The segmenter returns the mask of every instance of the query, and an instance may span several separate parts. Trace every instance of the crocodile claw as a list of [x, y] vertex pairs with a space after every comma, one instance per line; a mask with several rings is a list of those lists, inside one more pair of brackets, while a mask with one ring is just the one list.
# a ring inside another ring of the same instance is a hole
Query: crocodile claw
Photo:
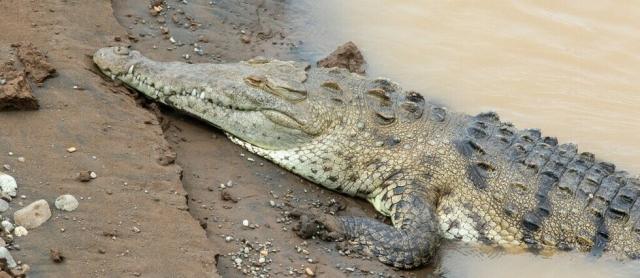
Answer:
[[321, 213], [297, 210], [290, 213], [290, 216], [299, 219], [293, 229], [300, 238], [307, 239], [313, 236], [317, 236], [322, 239], [328, 241], [340, 241], [345, 239], [345, 232], [339, 219], [334, 216]]

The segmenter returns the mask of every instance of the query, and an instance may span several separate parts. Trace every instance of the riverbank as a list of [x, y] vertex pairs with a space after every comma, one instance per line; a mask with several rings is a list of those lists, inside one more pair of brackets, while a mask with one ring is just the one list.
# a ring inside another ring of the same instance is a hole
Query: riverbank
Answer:
[[[304, 241], [296, 236], [286, 212], [295, 207], [313, 206], [356, 215], [376, 215], [368, 204], [324, 190], [246, 152], [226, 139], [219, 131], [203, 123], [148, 102], [98, 74], [91, 61], [91, 56], [98, 48], [115, 45], [129, 45], [151, 58], [164, 61], [207, 62], [232, 62], [258, 56], [293, 59], [301, 42], [287, 36], [290, 30], [284, 19], [284, 3], [279, 1], [219, 2], [200, 1], [180, 2], [116, 1], [111, 2], [55, 1], [6, 1], [0, 3], [0, 45], [7, 48], [16, 43], [27, 42], [46, 55], [57, 74], [40, 85], [32, 84], [32, 91], [39, 104], [39, 110], [0, 112], [0, 164], [9, 166], [7, 173], [17, 179], [19, 199], [14, 199], [6, 216], [34, 201], [44, 198], [52, 208], [52, 218], [15, 241], [20, 249], [10, 250], [15, 259], [29, 264], [31, 277], [187, 277], [298, 276], [417, 276], [421, 273], [396, 272], [374, 260], [338, 253], [334, 244], [314, 240]], [[71, 213], [55, 209], [52, 202], [62, 193], [78, 197], [79, 207]], [[59, 264], [49, 257], [51, 248], [62, 252], [66, 260]], [[78, 172], [95, 172], [95, 178], [83, 182], [77, 179]]]

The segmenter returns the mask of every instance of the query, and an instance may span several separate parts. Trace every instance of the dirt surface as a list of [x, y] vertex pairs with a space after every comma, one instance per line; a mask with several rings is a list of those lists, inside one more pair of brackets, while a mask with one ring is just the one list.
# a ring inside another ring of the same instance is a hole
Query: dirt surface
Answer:
[[[29, 231], [28, 235], [15, 239], [20, 249], [11, 251], [15, 259], [28, 263], [31, 267], [30, 277], [122, 277], [143, 275], [147, 277], [195, 277], [212, 276], [215, 272], [215, 250], [209, 243], [204, 232], [187, 211], [185, 192], [180, 179], [181, 168], [176, 165], [162, 166], [157, 161], [158, 149], [168, 145], [153, 113], [139, 107], [130, 96], [116, 93], [124, 89], [104, 80], [94, 72], [90, 57], [97, 48], [116, 43], [113, 36], [126, 37], [125, 29], [114, 18], [109, 1], [0, 1], [0, 45], [4, 48], [21, 41], [28, 41], [37, 49], [47, 54], [49, 62], [57, 69], [57, 76], [46, 81], [41, 87], [31, 86], [41, 108], [36, 111], [13, 111], [0, 113], [0, 162], [18, 182], [18, 194], [25, 197], [13, 200], [4, 215], [10, 217], [14, 211], [39, 199], [48, 200], [54, 216], [41, 226]], [[74, 212], [63, 212], [54, 208], [53, 202], [60, 194], [73, 194], [81, 204]], [[98, 177], [85, 184], [75, 180], [76, 173], [87, 170], [95, 172]], [[49, 258], [51, 248], [64, 254], [64, 262], [56, 263]], [[72, 153], [66, 150], [73, 146], [78, 150]], [[30, 71], [31, 75], [38, 76], [36, 71]]]
[[[371, 206], [364, 202], [327, 191], [250, 154], [229, 141], [216, 129], [167, 108], [151, 104], [125, 88], [98, 75], [89, 57], [101, 46], [129, 45], [151, 58], [164, 61], [211, 62], [237, 61], [260, 55], [285, 59], [296, 59], [296, 50], [300, 43], [288, 37], [283, 1], [114, 1], [17, 1], [0, 1], [0, 46], [5, 47], [20, 41], [32, 42], [33, 48], [46, 54], [57, 75], [39, 86], [32, 86], [33, 93], [40, 103], [41, 110], [0, 112], [0, 164], [6, 164], [18, 182], [18, 194], [25, 197], [13, 201], [6, 215], [38, 199], [48, 200], [53, 209], [52, 219], [17, 240], [20, 249], [11, 251], [15, 259], [29, 263], [32, 277], [198, 277], [291, 276], [295, 277], [390, 276], [423, 277], [429, 273], [428, 269], [411, 272], [396, 271], [372, 259], [337, 251], [335, 243], [299, 238], [293, 231], [296, 222], [288, 214], [297, 209], [312, 209], [325, 213], [376, 216]], [[61, 194], [73, 194], [81, 204], [77, 210], [67, 213], [53, 208], [53, 200]], [[97, 178], [79, 179], [79, 174], [94, 172]]]

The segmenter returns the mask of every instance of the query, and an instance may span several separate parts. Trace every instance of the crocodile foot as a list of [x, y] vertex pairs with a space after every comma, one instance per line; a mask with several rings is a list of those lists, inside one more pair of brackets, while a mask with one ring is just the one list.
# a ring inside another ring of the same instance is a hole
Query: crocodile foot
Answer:
[[293, 229], [300, 238], [307, 239], [317, 235], [320, 239], [327, 241], [341, 241], [345, 239], [346, 233], [344, 228], [338, 218], [332, 215], [310, 211], [295, 210], [290, 215], [298, 220]]

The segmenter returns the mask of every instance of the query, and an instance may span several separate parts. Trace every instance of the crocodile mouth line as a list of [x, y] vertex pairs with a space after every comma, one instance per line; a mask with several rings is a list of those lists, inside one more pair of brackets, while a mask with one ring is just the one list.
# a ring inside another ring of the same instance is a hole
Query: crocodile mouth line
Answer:
[[126, 73], [122, 73], [116, 74], [107, 69], [101, 69], [102, 73], [113, 80], [120, 80], [128, 87], [141, 92], [145, 95], [155, 100], [163, 101], [170, 97], [190, 97], [214, 105], [219, 108], [243, 112], [254, 112], [261, 111], [264, 109], [257, 109], [242, 107], [224, 103], [219, 99], [214, 99], [207, 96], [207, 92], [213, 93], [213, 89], [206, 87], [201, 87], [197, 86], [180, 89], [167, 85], [163, 86], [159, 86], [157, 81], [153, 80], [145, 75], [134, 71], [134, 65], [132, 65]]
[[195, 86], [184, 89], [180, 89], [166, 85], [164, 86], [158, 85], [158, 82], [139, 72], [135, 72], [135, 65], [131, 65], [127, 72], [116, 74], [107, 69], [101, 69], [102, 73], [112, 80], [120, 80], [128, 87], [141, 92], [146, 96], [159, 101], [166, 103], [170, 97], [175, 97], [190, 98], [208, 103], [218, 109], [239, 112], [256, 112], [273, 114], [275, 113], [292, 121], [300, 126], [304, 125], [300, 121], [285, 113], [276, 109], [266, 108], [243, 107], [224, 102], [218, 98], [215, 99], [207, 96], [214, 94], [212, 88], [205, 86]]

